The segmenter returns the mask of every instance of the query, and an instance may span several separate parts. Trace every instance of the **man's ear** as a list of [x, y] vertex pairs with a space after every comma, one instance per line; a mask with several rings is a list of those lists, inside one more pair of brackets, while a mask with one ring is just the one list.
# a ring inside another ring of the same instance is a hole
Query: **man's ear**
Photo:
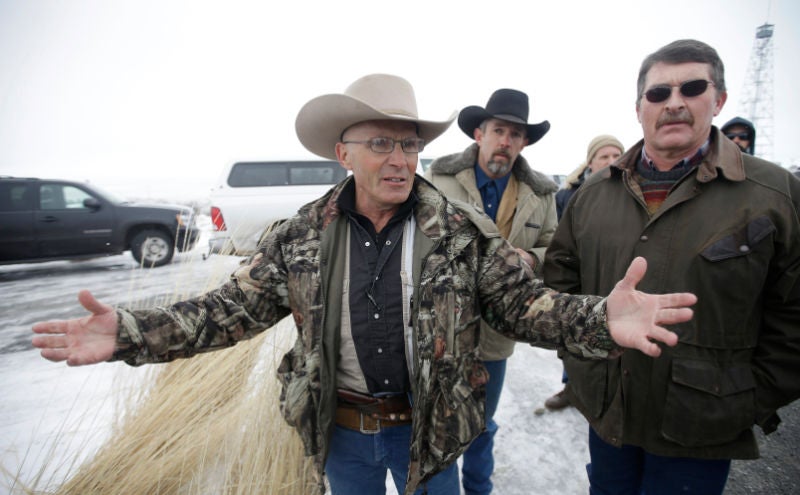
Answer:
[[727, 99], [727, 91], [722, 91], [724, 92], [719, 92], [717, 98], [715, 102], [715, 110], [713, 115], [716, 116], [720, 113]]
[[341, 166], [347, 170], [352, 171], [352, 166], [350, 163], [350, 153], [345, 144], [341, 142], [337, 142], [335, 148], [336, 156]]
[[474, 139], [480, 146], [482, 139], [483, 135], [483, 131], [478, 127], [474, 129], [473, 134]]

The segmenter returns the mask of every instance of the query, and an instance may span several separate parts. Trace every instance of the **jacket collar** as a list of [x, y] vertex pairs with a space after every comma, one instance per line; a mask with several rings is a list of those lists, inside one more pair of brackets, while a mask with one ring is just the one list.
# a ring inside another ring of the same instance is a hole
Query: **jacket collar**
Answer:
[[[417, 226], [424, 235], [432, 239], [436, 240], [459, 228], [467, 219], [454, 216], [448, 213], [447, 200], [435, 187], [422, 177], [417, 174], [412, 194], [416, 194], [416, 201], [413, 207]], [[318, 230], [323, 231], [334, 221], [344, 214], [339, 204], [339, 198], [354, 180], [352, 174], [333, 187], [321, 197], [300, 208], [298, 214], [307, 218], [308, 222]]]
[[[722, 139], [723, 135], [716, 126], [712, 126], [710, 135], [709, 150], [706, 156], [697, 168], [696, 179], [702, 183], [709, 182], [717, 178], [720, 174], [728, 180], [736, 182], [743, 181], [746, 177], [742, 154], [737, 145], [728, 139]], [[640, 159], [645, 140], [641, 140], [634, 146], [630, 148], [616, 164], [612, 165], [609, 169], [621, 169], [631, 173], [635, 171], [636, 163]]]
[[[512, 166], [512, 172], [517, 180], [527, 185], [538, 195], [551, 194], [558, 190], [558, 186], [546, 175], [540, 172], [533, 170], [524, 157], [519, 155]], [[432, 162], [430, 168], [433, 173], [447, 175], [454, 175], [466, 169], [474, 167], [477, 161], [478, 151], [479, 147], [477, 143], [473, 143], [461, 153], [456, 153], [444, 156], [437, 159]]]

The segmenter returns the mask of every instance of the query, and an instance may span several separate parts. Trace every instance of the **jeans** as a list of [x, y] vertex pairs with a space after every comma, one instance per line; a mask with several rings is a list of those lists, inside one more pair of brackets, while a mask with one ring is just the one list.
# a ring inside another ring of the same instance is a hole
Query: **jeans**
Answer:
[[498, 429], [493, 417], [497, 409], [505, 378], [507, 359], [494, 361], [485, 361], [484, 364], [489, 374], [489, 380], [486, 386], [486, 404], [485, 408], [486, 424], [486, 430], [479, 435], [470, 445], [463, 455], [462, 460], [462, 479], [465, 495], [487, 495], [491, 493], [493, 486], [491, 478], [494, 469], [493, 448], [493, 439]]
[[[384, 495], [386, 491], [386, 471], [390, 471], [398, 492], [402, 495], [405, 490], [409, 464], [409, 448], [411, 440], [411, 425], [404, 425], [388, 427], [375, 434], [366, 434], [336, 425], [334, 431], [325, 468], [332, 494], [337, 495]], [[454, 463], [444, 471], [433, 477], [426, 485], [428, 495], [459, 495], [458, 465]], [[415, 495], [423, 493], [421, 488], [416, 491]]]
[[589, 433], [589, 446], [591, 461], [586, 467], [590, 483], [590, 495], [668, 495], [677, 494], [722, 495], [728, 477], [731, 461], [726, 459], [720, 460], [713, 460], [678, 457], [668, 457], [649, 454], [639, 447], [628, 445], [616, 447], [603, 441], [591, 427]]

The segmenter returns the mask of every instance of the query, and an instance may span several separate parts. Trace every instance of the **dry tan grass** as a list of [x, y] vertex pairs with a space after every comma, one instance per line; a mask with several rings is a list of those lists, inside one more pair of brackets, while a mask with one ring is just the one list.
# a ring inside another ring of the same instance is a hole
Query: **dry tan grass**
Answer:
[[[274, 373], [279, 359], [294, 339], [295, 329], [290, 319], [285, 319], [280, 324], [257, 337], [226, 350], [200, 355], [194, 358], [151, 367], [150, 386], [125, 387], [114, 397], [116, 422], [110, 437], [93, 457], [82, 465], [68, 467], [65, 481], [55, 490], [37, 488], [53, 484], [40, 478], [48, 466], [42, 466], [34, 479], [24, 480], [0, 466], [15, 494], [124, 495], [161, 494], [165, 495], [248, 494], [299, 495], [314, 493], [315, 485], [312, 461], [304, 456], [300, 438], [283, 422], [278, 405], [280, 387]], [[133, 303], [137, 307], [164, 305], [189, 296], [187, 286], [195, 293], [217, 286], [230, 272], [217, 270], [208, 277], [204, 288], [180, 278], [174, 283], [172, 295]], [[144, 293], [142, 281], [131, 278], [128, 292], [132, 300]], [[59, 435], [52, 442], [51, 451], [55, 452], [66, 439]], [[193, 260], [185, 265], [187, 271], [195, 268]]]
[[274, 362], [294, 330], [289, 320], [284, 320], [269, 337], [261, 336], [228, 349], [169, 364], [159, 373], [156, 382], [136, 411], [111, 438], [90, 463], [82, 467], [58, 492], [65, 495], [110, 494], [178, 494], [183, 495], [268, 493], [278, 495], [313, 493], [313, 466], [303, 455], [298, 436], [282, 421], [277, 404], [279, 386], [274, 376]]

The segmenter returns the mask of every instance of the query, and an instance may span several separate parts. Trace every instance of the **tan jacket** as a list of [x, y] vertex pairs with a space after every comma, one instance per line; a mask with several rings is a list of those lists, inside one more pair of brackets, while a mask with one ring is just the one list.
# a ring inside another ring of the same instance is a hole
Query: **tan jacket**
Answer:
[[[517, 206], [508, 240], [515, 248], [520, 248], [530, 253], [536, 261], [535, 272], [540, 273], [546, 250], [558, 224], [555, 205], [555, 193], [558, 187], [547, 176], [530, 168], [526, 160], [520, 155], [513, 165], [512, 172], [518, 183]], [[483, 205], [480, 193], [477, 188], [474, 167], [477, 160], [478, 145], [474, 143], [463, 152], [440, 157], [434, 161], [424, 176], [450, 199], [465, 202], [482, 209]], [[506, 359], [513, 353], [514, 341], [500, 335], [484, 323], [480, 346], [482, 359], [488, 361]]]

